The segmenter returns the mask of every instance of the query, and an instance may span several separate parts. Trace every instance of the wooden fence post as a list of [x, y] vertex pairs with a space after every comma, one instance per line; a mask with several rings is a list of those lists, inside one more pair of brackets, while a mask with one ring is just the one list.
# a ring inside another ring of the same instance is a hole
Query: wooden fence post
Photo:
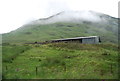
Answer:
[[37, 76], [38, 68], [38, 67], [36, 67], [36, 74]]
[[113, 70], [112, 65], [112, 64], [110, 65], [111, 71], [112, 74], [113, 72], [112, 68]]
[[64, 70], [66, 71], [66, 66], [64, 66]]
[[7, 64], [6, 66], [6, 70], [8, 70]]

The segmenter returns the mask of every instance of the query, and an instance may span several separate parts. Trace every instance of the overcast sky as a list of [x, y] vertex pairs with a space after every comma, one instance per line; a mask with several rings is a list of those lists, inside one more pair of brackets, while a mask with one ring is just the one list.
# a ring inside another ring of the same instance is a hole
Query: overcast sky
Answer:
[[107, 14], [114, 17], [118, 17], [118, 1], [120, 0], [0, 0], [0, 29], [0, 33], [6, 33], [16, 29], [25, 24], [31, 21], [41, 18], [45, 18], [62, 11], [68, 11], [72, 10], [75, 11], [86, 10], [90, 10], [100, 12], [106, 14]]

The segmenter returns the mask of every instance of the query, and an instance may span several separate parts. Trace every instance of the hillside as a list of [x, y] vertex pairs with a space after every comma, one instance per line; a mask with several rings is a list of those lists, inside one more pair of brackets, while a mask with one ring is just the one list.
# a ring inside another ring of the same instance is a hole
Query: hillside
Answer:
[[118, 77], [118, 55], [117, 46], [112, 44], [101, 44], [91, 45], [87, 44], [69, 43], [55, 43], [57, 44], [39, 45], [26, 45], [22, 46], [18, 45], [19, 46], [13, 45], [4, 45], [3, 48], [3, 72], [3, 79], [117, 79]]
[[[91, 11], [85, 12], [81, 11], [81, 12], [68, 11], [70, 12], [61, 12], [47, 18], [41, 19], [36, 20], [24, 25], [16, 30], [12, 31], [8, 33], [2, 34], [2, 43], [3, 41], [2, 47], [0, 47], [2, 50], [2, 78], [5, 79], [118, 79], [118, 44], [117, 46], [118, 38], [118, 19], [101, 13]], [[66, 43], [62, 42], [57, 43], [41, 44], [26, 44], [24, 43], [38, 42], [55, 39], [66, 38], [79, 37], [81, 36], [100, 36], [102, 43], [98, 44], [83, 44], [75, 42]]]
[[91, 11], [87, 12], [76, 12], [70, 11], [72, 12], [62, 12], [52, 16], [48, 18], [40, 19], [32, 22], [25, 25], [24, 25], [16, 30], [10, 32], [2, 35], [3, 37], [3, 43], [9, 42], [10, 43], [24, 43], [29, 42], [42, 41], [54, 39], [67, 38], [71, 37], [88, 36], [95, 35], [100, 36], [103, 43], [116, 43], [118, 42], [117, 37], [118, 39], [118, 19], [104, 14]]

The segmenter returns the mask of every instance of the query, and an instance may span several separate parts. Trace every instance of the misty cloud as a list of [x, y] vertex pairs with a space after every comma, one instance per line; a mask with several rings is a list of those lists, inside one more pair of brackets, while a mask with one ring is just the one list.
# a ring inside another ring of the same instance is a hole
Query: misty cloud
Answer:
[[47, 16], [51, 16], [55, 14], [55, 13], [59, 13], [59, 12], [71, 10], [69, 6], [68, 6], [66, 1], [62, 0], [56, 0], [58, 1], [54, 0], [51, 0], [47, 2], [45, 10], [46, 10], [46, 14]]
[[95, 12], [91, 11], [65, 11], [63, 12], [62, 12], [51, 17], [50, 18], [42, 19], [35, 21], [32, 23], [41, 24], [46, 24], [60, 22], [79, 22], [77, 23], [85, 21], [94, 22], [99, 22], [104, 21], [106, 20], [100, 17], [102, 14], [100, 13]]
[[[4, 33], [9, 32], [16, 29], [29, 22], [36, 20], [40, 18], [46, 18], [60, 12], [64, 11], [68, 11], [72, 10], [74, 11], [87, 10], [91, 10], [99, 12], [110, 15], [114, 17], [117, 17], [118, 11], [117, 5], [119, 0], [91, 0], [93, 1], [89, 0], [0, 0], [0, 13], [1, 11], [0, 18], [0, 22], [3, 22], [0, 25], [1, 28], [0, 33]], [[64, 20], [66, 21], [70, 21], [72, 19], [76, 22], [80, 21], [80, 19], [85, 20], [89, 20], [89, 21], [93, 20], [94, 21], [98, 21], [99, 19], [99, 17], [94, 17], [96, 16], [95, 14], [89, 15], [92, 13], [88, 13], [82, 14], [81, 12], [81, 18], [75, 11], [75, 15], [73, 15], [72, 14], [72, 12], [67, 12], [70, 13], [68, 16], [63, 16], [62, 19], [59, 15], [57, 20], [53, 18], [52, 18], [50, 22], [50, 20], [44, 21], [45, 20], [39, 21], [34, 21], [36, 22], [44, 24], [47, 23], [51, 23]], [[86, 16], [90, 15], [89, 16], [89, 17]], [[107, 3], [107, 7], [106, 5]], [[72, 16], [71, 18], [71, 14]]]

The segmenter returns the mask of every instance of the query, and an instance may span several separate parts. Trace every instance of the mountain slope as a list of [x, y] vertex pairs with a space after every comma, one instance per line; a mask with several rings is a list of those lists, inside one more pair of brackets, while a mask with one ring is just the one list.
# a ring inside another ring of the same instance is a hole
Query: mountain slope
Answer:
[[54, 39], [67, 38], [71, 37], [88, 36], [95, 35], [100, 36], [103, 43], [116, 43], [118, 42], [117, 37], [118, 39], [118, 19], [104, 14], [91, 11], [85, 12], [84, 11], [78, 12], [70, 11], [68, 12], [62, 12], [52, 16], [51, 17], [37, 20], [25, 25], [24, 25], [16, 30], [6, 34], [3, 34], [3, 43], [7, 42], [14, 43], [24, 43], [28, 42], [43, 41]]

